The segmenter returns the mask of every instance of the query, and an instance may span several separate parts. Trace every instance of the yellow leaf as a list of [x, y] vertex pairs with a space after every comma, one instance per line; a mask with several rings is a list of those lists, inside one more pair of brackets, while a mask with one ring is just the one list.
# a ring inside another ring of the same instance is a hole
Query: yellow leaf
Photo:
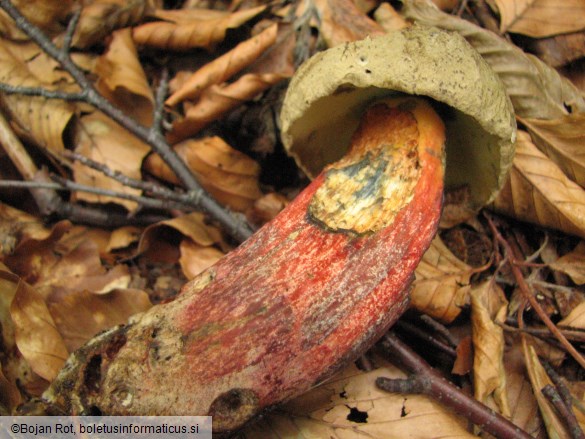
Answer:
[[19, 350], [28, 362], [34, 372], [48, 381], [52, 381], [60, 370], [68, 356], [68, 351], [59, 332], [41, 295], [23, 281], [19, 281], [14, 298], [10, 306], [10, 310], [15, 330], [15, 339]]
[[266, 414], [262, 420], [245, 429], [243, 433], [244, 437], [252, 439], [285, 438], [316, 438], [351, 439], [355, 438], [384, 439], [394, 439], [442, 437], [468, 439], [477, 437], [467, 431], [465, 421], [424, 395], [405, 395], [385, 392], [376, 388], [375, 381], [377, 377], [398, 378], [405, 378], [405, 374], [389, 363], [371, 372], [361, 372], [353, 365], [347, 368], [327, 382], [285, 405], [276, 411]]
[[540, 38], [558, 34], [575, 32], [585, 29], [585, 3], [581, 0], [565, 0], [561, 1], [555, 0], [495, 0], [500, 16], [500, 31], [518, 33], [536, 38]]
[[144, 125], [148, 126], [152, 124], [154, 97], [139, 59], [138, 54], [131, 35], [131, 31], [129, 28], [113, 32], [107, 52], [98, 59], [95, 68], [95, 72], [98, 76], [97, 89], [106, 97], [126, 114], [132, 117]]
[[472, 336], [474, 348], [474, 376], [475, 398], [480, 401], [486, 403], [493, 397], [500, 411], [504, 416], [509, 417], [511, 412], [508, 400], [506, 374], [504, 367], [504, 337], [502, 328], [496, 322], [502, 323], [506, 318], [507, 302], [503, 292], [497, 285], [494, 280], [490, 279], [471, 289], [471, 304]]
[[585, 242], [581, 241], [574, 250], [561, 257], [557, 260], [550, 264], [551, 268], [561, 271], [570, 276], [573, 281], [578, 285], [582, 285], [585, 284]]
[[560, 168], [541, 152], [536, 147], [532, 142], [528, 133], [519, 130], [516, 146], [516, 154], [511, 172], [508, 180], [494, 202], [494, 207], [498, 211], [525, 221], [560, 230], [570, 234], [585, 237], [585, 190], [567, 178]]
[[[17, 94], [2, 96], [2, 99], [12, 119], [18, 126], [19, 132], [38, 145], [49, 150], [59, 153], [64, 149], [63, 138], [63, 133], [73, 116], [74, 112], [74, 105], [63, 101], [36, 96], [25, 96]], [[51, 88], [50, 84], [45, 84], [31, 73], [23, 61], [16, 57], [4, 44], [0, 44], [0, 81], [13, 86]]]
[[520, 120], [528, 129], [536, 146], [557, 164], [570, 179], [585, 188], [585, 150], [583, 146], [585, 142], [585, 113], [574, 113], [559, 119], [550, 120], [538, 119], [524, 119], [520, 118]]
[[184, 10], [157, 10], [154, 16], [165, 21], [146, 23], [133, 29], [133, 37], [137, 44], [163, 49], [174, 50], [186, 50], [194, 48], [202, 48], [211, 49], [224, 39], [227, 29], [232, 28], [237, 28], [263, 11], [265, 6], [257, 7], [231, 13], [227, 12], [211, 11], [202, 9]]
[[[76, 127], [75, 149], [77, 153], [104, 164], [114, 171], [118, 171], [131, 178], [141, 179], [141, 162], [149, 150], [148, 146], [119, 125], [100, 112], [96, 111], [88, 115], [81, 117]], [[114, 180], [95, 170], [89, 168], [76, 161], [73, 165], [74, 180], [78, 183], [125, 193], [139, 195], [141, 191], [125, 186], [119, 182]], [[131, 211], [137, 207], [135, 202], [101, 195], [79, 192], [74, 194], [74, 199], [92, 202], [105, 203], [112, 202], [123, 205]]]
[[459, 315], [462, 306], [469, 302], [470, 279], [473, 269], [453, 255], [437, 235], [415, 271], [416, 277], [411, 294], [411, 302], [413, 307], [426, 314], [445, 322], [451, 322]]

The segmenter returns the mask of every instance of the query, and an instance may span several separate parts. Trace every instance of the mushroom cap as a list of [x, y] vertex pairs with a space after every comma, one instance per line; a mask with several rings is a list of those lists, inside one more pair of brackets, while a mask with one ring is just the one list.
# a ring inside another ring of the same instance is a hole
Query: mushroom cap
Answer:
[[341, 45], [316, 54], [301, 66], [292, 78], [285, 97], [281, 114], [282, 140], [288, 152], [310, 177], [314, 177], [328, 164], [337, 160], [344, 155], [363, 112], [376, 100], [396, 95], [417, 95], [431, 98], [431, 103], [443, 118], [447, 131], [446, 154], [446, 188], [469, 185], [471, 196], [470, 207], [478, 209], [492, 201], [504, 182], [513, 159], [516, 128], [513, 108], [502, 82], [494, 71], [461, 35], [436, 28], [414, 25], [414, 26], [382, 36]]

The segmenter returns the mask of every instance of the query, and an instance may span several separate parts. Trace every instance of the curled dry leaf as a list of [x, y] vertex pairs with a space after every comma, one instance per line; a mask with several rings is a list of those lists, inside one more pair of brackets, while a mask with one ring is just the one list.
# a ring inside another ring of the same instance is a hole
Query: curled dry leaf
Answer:
[[195, 99], [204, 89], [213, 84], [219, 84], [224, 82], [257, 59], [262, 53], [276, 41], [278, 27], [275, 23], [256, 36], [237, 45], [234, 49], [206, 64], [187, 79], [178, 90], [177, 90], [166, 100], [165, 104], [169, 106], [173, 106], [186, 99]]
[[585, 29], [585, 3], [580, 0], [564, 0], [560, 2], [556, 0], [495, 0], [500, 17], [500, 31], [517, 33], [536, 38], [541, 38], [558, 34], [575, 32]]
[[[19, 132], [39, 146], [58, 153], [64, 149], [63, 134], [74, 114], [74, 105], [63, 101], [35, 96], [26, 96], [15, 94], [1, 96], [4, 106], [12, 119], [17, 125]], [[0, 82], [14, 86], [51, 88], [50, 84], [45, 84], [31, 73], [24, 62], [16, 56], [4, 45], [0, 43]]]
[[41, 295], [35, 291], [32, 287], [19, 279], [15, 295], [10, 306], [10, 312], [14, 325], [16, 343], [19, 350], [30, 365], [33, 371], [43, 378], [50, 382], [56, 377], [68, 356], [68, 352], [61, 336], [58, 331], [51, 315]]
[[537, 58], [524, 52], [493, 33], [458, 17], [441, 12], [430, 0], [403, 0], [404, 7], [401, 11], [406, 18], [459, 33], [477, 50], [504, 82], [517, 115], [526, 118], [554, 119], [562, 117], [570, 113], [585, 112], [585, 100], [579, 90], [568, 80], [560, 76], [558, 72], [545, 64]]
[[560, 230], [570, 234], [585, 237], [585, 190], [566, 177], [562, 170], [538, 149], [532, 142], [529, 134], [523, 131], [519, 131], [514, 162], [508, 181], [492, 205], [498, 211], [525, 221]]
[[[81, 117], [76, 125], [75, 152], [108, 166], [111, 170], [118, 171], [131, 178], [141, 179], [141, 162], [149, 151], [149, 147], [115, 122], [98, 111]], [[111, 178], [76, 161], [72, 164], [74, 180], [78, 183], [129, 194], [139, 195], [141, 191], [129, 187]], [[112, 202], [122, 205], [132, 212], [137, 206], [136, 202], [107, 196], [80, 192], [75, 192], [74, 199], [90, 202], [105, 203]]]
[[128, 115], [145, 125], [149, 127], [152, 123], [154, 100], [153, 94], [139, 59], [137, 50], [132, 39], [130, 28], [114, 31], [107, 51], [97, 61], [94, 72], [99, 77], [96, 86], [100, 93]]
[[148, 310], [152, 305], [147, 294], [141, 290], [123, 289], [114, 289], [103, 295], [98, 295], [86, 290], [80, 290], [49, 303], [49, 311], [68, 351], [72, 352], [98, 333], [117, 325], [126, 323], [132, 315]]
[[322, 438], [346, 439], [360, 437], [390, 439], [441, 437], [468, 439], [477, 437], [467, 431], [465, 421], [426, 396], [413, 394], [407, 396], [385, 392], [377, 388], [375, 382], [378, 377], [402, 379], [407, 376], [394, 366], [384, 362], [384, 366], [369, 372], [360, 372], [353, 364], [327, 382], [285, 405], [277, 411], [265, 415], [262, 420], [244, 430], [243, 437], [253, 439], [273, 439], [285, 437]]
[[474, 348], [474, 364], [473, 369], [475, 398], [480, 401], [490, 406], [497, 405], [500, 413], [509, 418], [511, 411], [508, 400], [506, 374], [504, 366], [504, 337], [502, 328], [498, 324], [506, 320], [507, 302], [503, 292], [492, 278], [471, 289], [471, 303], [472, 336]]
[[[183, 159], [194, 173], [203, 187], [222, 203], [227, 205], [235, 210], [245, 212], [262, 194], [258, 185], [258, 179], [260, 172], [260, 167], [255, 161], [244, 154], [234, 149], [219, 137], [215, 136], [198, 140], [186, 140], [174, 146], [175, 150]], [[175, 184], [180, 183], [174, 174], [158, 155], [152, 154], [146, 160], [144, 166], [146, 170], [159, 177]]]
[[581, 241], [574, 250], [561, 257], [557, 260], [551, 263], [550, 267], [556, 270], [558, 270], [570, 276], [573, 281], [578, 285], [582, 285], [585, 284], [585, 242]]
[[198, 245], [204, 247], [209, 247], [222, 241], [221, 232], [215, 227], [206, 224], [204, 215], [197, 212], [185, 215], [148, 226], [142, 235], [139, 244], [137, 252], [142, 253], [150, 248], [158, 245], [157, 241], [162, 228], [169, 227], [176, 230]]
[[563, 423], [556, 414], [555, 410], [540, 390], [547, 385], [552, 385], [552, 382], [546, 373], [539, 359], [534, 347], [523, 336], [522, 345], [526, 369], [543, 419], [550, 438], [561, 438], [570, 437], [565, 428]]
[[77, 48], [84, 49], [101, 42], [114, 30], [133, 25], [141, 21], [147, 13], [153, 10], [152, 0], [95, 0], [84, 6], [73, 39], [73, 46]]
[[558, 325], [561, 326], [581, 329], [585, 329], [585, 302], [582, 302], [573, 309], [565, 318], [558, 322]]
[[382, 3], [374, 12], [374, 19], [386, 32], [390, 32], [401, 29], [409, 25], [406, 21], [390, 4], [386, 3]]
[[585, 143], [585, 113], [579, 113], [575, 114], [571, 114], [555, 120], [527, 119], [520, 118], [520, 120], [527, 128], [536, 146], [560, 167], [567, 177], [581, 186], [585, 188], [585, 150], [583, 146]]
[[360, 40], [368, 36], [383, 35], [385, 32], [383, 28], [356, 7], [355, 3], [350, 0], [316, 0], [314, 3], [320, 17], [319, 30], [328, 47], [333, 47], [343, 43]]
[[437, 235], [415, 271], [416, 276], [411, 293], [411, 305], [418, 310], [442, 321], [448, 323], [452, 321], [459, 315], [461, 308], [469, 303], [470, 279], [473, 269], [453, 255]]
[[174, 50], [186, 50], [194, 48], [200, 48], [211, 49], [224, 39], [227, 29], [239, 27], [265, 10], [265, 6], [256, 7], [232, 13], [199, 9], [187, 10], [157, 10], [153, 16], [165, 21], [160, 21], [142, 24], [133, 29], [133, 38], [137, 44], [163, 49]]
[[213, 85], [203, 91], [197, 103], [188, 108], [184, 117], [173, 123], [172, 130], [167, 136], [169, 142], [176, 143], [196, 134], [207, 125], [216, 120], [226, 113], [234, 109], [284, 79], [285, 75], [271, 73], [255, 74], [245, 74], [233, 83], [221, 85]]

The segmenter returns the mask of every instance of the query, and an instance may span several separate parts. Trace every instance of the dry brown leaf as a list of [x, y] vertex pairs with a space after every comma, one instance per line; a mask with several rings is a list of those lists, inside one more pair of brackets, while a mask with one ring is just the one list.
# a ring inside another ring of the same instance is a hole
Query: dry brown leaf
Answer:
[[239, 27], [265, 10], [266, 6], [257, 7], [231, 13], [201, 9], [189, 10], [157, 10], [154, 16], [165, 21], [151, 22], [135, 27], [133, 31], [133, 37], [137, 44], [168, 50], [186, 50], [194, 48], [212, 49], [225, 38], [227, 29]]
[[386, 363], [383, 367], [370, 372], [361, 372], [353, 365], [347, 368], [327, 382], [304, 395], [292, 401], [277, 411], [265, 415], [262, 420], [245, 429], [243, 433], [245, 438], [255, 439], [300, 438], [320, 438], [347, 439], [361, 437], [387, 439], [422, 438], [476, 438], [467, 431], [465, 421], [429, 398], [421, 395], [406, 395], [384, 392], [376, 387], [375, 382], [377, 377], [398, 378], [405, 378], [405, 374], [394, 366]]
[[141, 237], [137, 252], [142, 253], [152, 248], [156, 251], [160, 243], [161, 238], [166, 241], [164, 234], [165, 229], [171, 228], [179, 232], [197, 244], [204, 247], [209, 247], [220, 243], [222, 239], [220, 231], [214, 227], [206, 224], [204, 215], [197, 212], [185, 215], [158, 223], [147, 227]]
[[444, 244], [437, 235], [415, 271], [416, 277], [411, 294], [411, 303], [413, 307], [422, 312], [447, 323], [453, 321], [459, 314], [462, 307], [469, 303], [470, 278], [473, 272], [472, 268], [454, 256]]
[[10, 307], [11, 316], [14, 323], [15, 339], [19, 350], [28, 362], [35, 373], [48, 381], [52, 381], [59, 372], [68, 356], [68, 352], [45, 303], [41, 295], [35, 291], [32, 287], [21, 280], [17, 287], [16, 292]]
[[[21, 134], [42, 147], [55, 152], [60, 152], [64, 149], [63, 134], [74, 114], [74, 105], [63, 101], [34, 96], [25, 96], [16, 94], [10, 95], [0, 95], [0, 99], [3, 103], [4, 108], [9, 112], [11, 118], [17, 125]], [[12, 53], [5, 44], [0, 44], [0, 82], [15, 86], [52, 88], [50, 84], [45, 84], [31, 73], [24, 62]]]
[[180, 249], [181, 255], [179, 261], [182, 270], [186, 278], [190, 280], [214, 264], [225, 255], [224, 253], [214, 247], [207, 247], [201, 246], [188, 239], [181, 240]]
[[104, 38], [114, 30], [133, 25], [141, 21], [146, 14], [153, 10], [152, 0], [94, 0], [82, 8], [83, 9], [73, 39], [73, 46], [82, 49], [87, 48], [97, 43], [103, 42]]
[[126, 114], [146, 126], [152, 125], [154, 102], [154, 97], [139, 59], [137, 50], [132, 39], [131, 30], [127, 28], [113, 32], [108, 49], [98, 60], [95, 67], [95, 73], [98, 77], [96, 87], [100, 93]]
[[255, 201], [253, 207], [246, 212], [247, 219], [253, 224], [260, 226], [272, 220], [288, 205], [289, 201], [284, 195], [272, 192], [261, 197]]
[[519, 119], [528, 129], [536, 146], [557, 164], [568, 177], [581, 186], [585, 188], [585, 150], [583, 146], [585, 143], [585, 113], [580, 113], [576, 114], [571, 114], [560, 119], [551, 120], [533, 119]]
[[500, 17], [500, 31], [517, 33], [536, 38], [540, 38], [558, 34], [574, 32], [585, 29], [585, 3], [581, 0], [564, 0], [560, 2], [556, 0], [495, 0]]
[[494, 202], [494, 206], [497, 211], [517, 218], [526, 221], [560, 230], [570, 234], [585, 237], [585, 190], [567, 178], [560, 168], [541, 152], [532, 142], [529, 134], [523, 131], [519, 131], [516, 146], [516, 154], [511, 172], [508, 180]]
[[184, 81], [181, 87], [177, 90], [166, 100], [165, 104], [172, 107], [186, 99], [195, 99], [204, 89], [213, 84], [219, 84], [224, 82], [257, 59], [262, 53], [276, 41], [278, 27], [275, 23], [259, 34], [239, 44], [232, 50], [208, 63], [201, 68]]
[[[111, 170], [118, 171], [127, 176], [136, 179], [141, 179], [141, 162], [149, 151], [149, 147], [98, 110], [88, 115], [81, 117], [76, 127], [75, 150], [80, 154], [108, 166]], [[108, 189], [129, 194], [140, 195], [140, 191], [126, 186], [119, 182], [108, 177], [96, 170], [91, 169], [77, 161], [73, 165], [74, 180], [78, 183], [100, 188]], [[136, 202], [107, 196], [79, 192], [74, 194], [74, 199], [92, 202], [104, 203], [113, 202], [124, 206], [130, 210], [134, 210], [137, 206]]]
[[139, 241], [142, 231], [140, 228], [132, 226], [126, 226], [113, 230], [111, 234], [105, 250], [107, 252], [114, 250], [126, 248], [130, 245]]
[[141, 290], [123, 289], [116, 289], [102, 295], [97, 295], [85, 290], [81, 290], [63, 297], [59, 300], [50, 303], [49, 310], [69, 352], [73, 352], [98, 333], [114, 326], [125, 323], [133, 315], [148, 310], [152, 305], [147, 294]]
[[472, 335], [474, 350], [474, 391], [476, 399], [492, 407], [496, 404], [500, 413], [509, 418], [511, 411], [508, 399], [506, 373], [504, 367], [504, 350], [505, 346], [503, 328], [497, 324], [505, 321], [507, 306], [507, 301], [502, 290], [498, 286], [492, 278], [471, 289], [471, 309]]
[[547, 435], [539, 411], [538, 404], [534, 395], [532, 387], [527, 376], [521, 341], [518, 337], [508, 337], [507, 341], [509, 345], [506, 349], [504, 356], [504, 365], [506, 373], [507, 389], [507, 393], [512, 411], [510, 419], [513, 423], [521, 428], [535, 438], [540, 439], [547, 439]]
[[53, 33], [64, 28], [63, 23], [72, 10], [74, 4], [74, 0], [45, 0], [41, 1], [19, 0], [13, 0], [13, 4], [20, 12], [23, 15], [36, 26], [49, 33]]
[[564, 424], [558, 417], [555, 411], [541, 391], [545, 385], [553, 385], [540, 362], [534, 347], [533, 348], [524, 337], [522, 343], [526, 367], [534, 393], [550, 439], [560, 439], [570, 437], [565, 429]]
[[503, 81], [514, 106], [516, 114], [524, 118], [556, 119], [571, 113], [585, 112], [585, 100], [579, 90], [566, 79], [560, 76], [558, 72], [535, 57], [525, 53], [522, 50], [491, 32], [458, 17], [441, 12], [430, 0], [403, 0], [404, 6], [401, 12], [408, 18], [429, 25], [460, 33], [484, 58]]
[[549, 265], [552, 269], [558, 270], [570, 276], [573, 281], [578, 285], [582, 285], [585, 284], [585, 242], [581, 241], [574, 250], [561, 257]]
[[314, 4], [319, 13], [320, 21], [319, 26], [319, 30], [328, 47], [333, 47], [347, 42], [359, 40], [369, 36], [383, 35], [385, 32], [381, 26], [359, 10], [351, 0], [316, 0]]
[[387, 32], [392, 32], [406, 27], [409, 25], [406, 21], [390, 4], [386, 3], [382, 3], [374, 12], [374, 18], [377, 23]]
[[559, 326], [575, 328], [581, 329], [585, 329], [585, 302], [582, 302], [573, 309], [565, 318], [558, 322]]
[[[215, 136], [198, 140], [186, 140], [174, 146], [175, 150], [193, 172], [203, 187], [219, 201], [235, 210], [243, 212], [250, 208], [256, 200], [262, 196], [258, 183], [260, 167], [255, 161], [244, 154], [234, 149], [220, 138]], [[179, 185], [178, 179], [158, 155], [153, 154], [148, 157], [144, 165], [145, 169], [160, 178]]]
[[204, 90], [196, 104], [188, 108], [184, 117], [173, 123], [172, 131], [167, 136], [168, 141], [173, 144], [192, 136], [199, 132], [200, 130], [226, 113], [230, 111], [286, 78], [286, 75], [267, 73], [265, 74], [245, 74], [233, 83], [222, 85], [213, 85]]

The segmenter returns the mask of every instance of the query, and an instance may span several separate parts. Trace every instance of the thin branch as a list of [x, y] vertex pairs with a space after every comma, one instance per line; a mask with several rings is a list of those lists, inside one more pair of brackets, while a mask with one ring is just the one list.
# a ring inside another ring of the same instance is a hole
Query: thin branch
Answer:
[[585, 359], [566, 338], [555, 324], [550, 319], [546, 313], [542, 308], [532, 293], [519, 267], [523, 265], [523, 261], [517, 259], [509, 243], [500, 233], [494, 223], [490, 215], [486, 211], [485, 216], [491, 229], [493, 234], [504, 249], [506, 257], [509, 263], [513, 275], [520, 291], [524, 297], [535, 311], [541, 320], [547, 327], [568, 353], [578, 362], [581, 367], [585, 368]]
[[45, 34], [37, 27], [27, 20], [9, 0], [0, 0], [0, 5], [15, 22], [16, 26], [30, 37], [44, 52], [57, 61], [74, 79], [80, 87], [84, 96], [84, 101], [101, 111], [137, 137], [151, 146], [169, 166], [190, 192], [189, 196], [190, 202], [201, 208], [220, 224], [229, 235], [241, 242], [251, 236], [252, 231], [248, 224], [240, 220], [230, 212], [224, 208], [202, 188], [182, 159], [177, 155], [157, 128], [147, 128], [114, 106], [96, 91], [93, 85], [86, 77], [84, 73], [72, 60], [67, 50], [62, 50], [55, 46]]
[[382, 389], [393, 392], [407, 390], [422, 393], [433, 398], [462, 415], [487, 432], [501, 439], [533, 439], [529, 434], [502, 416], [473, 398], [465, 394], [452, 383], [448, 381], [415, 353], [391, 331], [384, 336], [381, 345], [390, 361], [399, 362], [413, 374], [408, 380], [394, 380], [382, 377], [376, 379], [376, 385]]
[[67, 53], [69, 52], [72, 44], [74, 34], [78, 24], [81, 16], [82, 8], [78, 7], [74, 12], [68, 24], [63, 40], [63, 44], [61, 50], [62, 52]]
[[573, 439], [585, 439], [585, 435], [579, 424], [575, 415], [569, 406], [565, 402], [555, 387], [549, 384], [548, 384], [541, 389], [542, 393], [553, 406], [556, 410], [560, 417], [565, 423]]
[[69, 92], [65, 92], [58, 90], [51, 90], [40, 87], [33, 87], [15, 86], [5, 83], [0, 83], [0, 91], [1, 91], [7, 94], [17, 94], [27, 96], [37, 96], [49, 99], [58, 99], [66, 101], [83, 102], [87, 100], [87, 94], [84, 92], [73, 93]]

